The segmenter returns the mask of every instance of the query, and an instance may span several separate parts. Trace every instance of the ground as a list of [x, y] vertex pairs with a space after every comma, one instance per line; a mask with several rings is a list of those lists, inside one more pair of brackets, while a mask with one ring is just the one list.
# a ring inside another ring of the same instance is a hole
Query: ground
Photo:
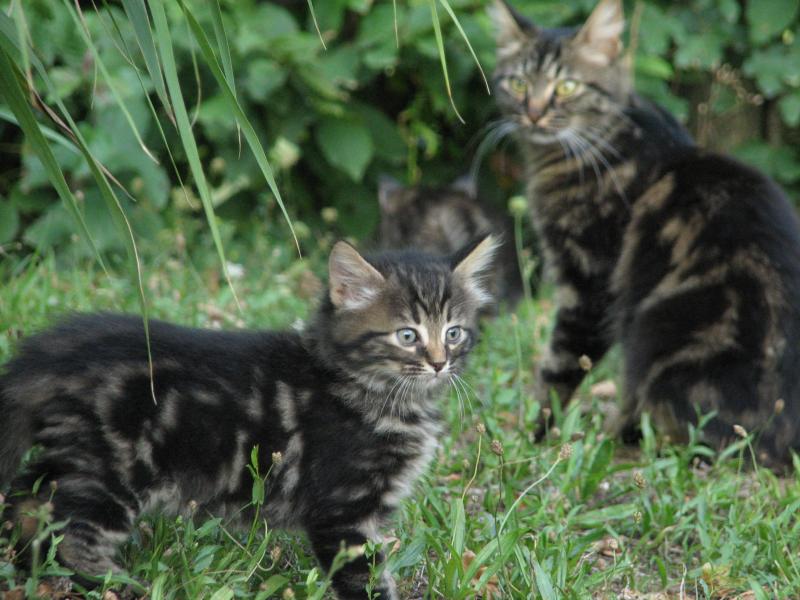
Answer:
[[[602, 436], [602, 417], [621, 383], [614, 355], [589, 369], [578, 401], [555, 413], [555, 424], [544, 441], [534, 443], [531, 424], [540, 409], [530, 393], [533, 365], [548, 336], [552, 308], [546, 289], [540, 298], [488, 320], [463, 386], [454, 389], [445, 403], [448, 427], [438, 456], [399, 515], [385, 543], [404, 598], [497, 598], [652, 599], [663, 598], [764, 599], [800, 597], [800, 468], [785, 478], [753, 466], [747, 438], [716, 457], [699, 445], [671, 446], [662, 442], [644, 420], [642, 441], [635, 447]], [[272, 530], [267, 522], [256, 520], [249, 532], [231, 531], [222, 521], [203, 514], [191, 520], [154, 515], [143, 520], [121, 553], [131, 576], [149, 583], [149, 598], [330, 598], [330, 593], [302, 537]], [[288, 327], [312, 310], [331, 237], [322, 235], [305, 261], [298, 261], [291, 245], [263, 239], [228, 244], [230, 268], [241, 309], [221, 277], [211, 246], [198, 244], [190, 253], [180, 236], [165, 232], [163, 242], [143, 252], [144, 286], [153, 316], [189, 325], [220, 327]], [[10, 357], [17, 340], [67, 311], [111, 309], [138, 312], [137, 291], [122, 267], [111, 261], [110, 279], [94, 263], [65, 254], [5, 258], [0, 264], [0, 362]], [[59, 576], [65, 573], [46, 555], [32, 571], [23, 571], [14, 562], [6, 528], [0, 530], [0, 591], [8, 600], [31, 596], [115, 598], [107, 589], [125, 587], [120, 579], [87, 594]], [[42, 514], [42, 532], [51, 526]]]

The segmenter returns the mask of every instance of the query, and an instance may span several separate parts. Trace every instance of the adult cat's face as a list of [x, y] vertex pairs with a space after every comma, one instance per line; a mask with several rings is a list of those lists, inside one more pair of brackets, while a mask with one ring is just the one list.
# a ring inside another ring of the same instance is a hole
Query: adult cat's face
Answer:
[[431, 387], [438, 386], [463, 367], [466, 356], [475, 342], [477, 312], [490, 299], [481, 282], [481, 276], [489, 266], [495, 246], [494, 238], [487, 237], [478, 244], [447, 258], [409, 252], [384, 254], [366, 261], [353, 247], [341, 241], [334, 247], [329, 261], [330, 283], [329, 295], [334, 311], [330, 322], [332, 343], [337, 354], [335, 361], [363, 383], [374, 389], [405, 385]]
[[620, 0], [602, 0], [582, 27], [573, 29], [544, 29], [527, 22], [500, 0], [495, 0], [492, 14], [497, 32], [498, 62], [493, 79], [498, 103], [504, 113], [515, 125], [516, 131], [527, 141], [538, 146], [560, 142], [567, 147], [583, 151], [588, 146], [602, 146], [604, 133], [620, 118], [631, 86], [626, 60], [621, 55], [621, 35], [624, 25]]

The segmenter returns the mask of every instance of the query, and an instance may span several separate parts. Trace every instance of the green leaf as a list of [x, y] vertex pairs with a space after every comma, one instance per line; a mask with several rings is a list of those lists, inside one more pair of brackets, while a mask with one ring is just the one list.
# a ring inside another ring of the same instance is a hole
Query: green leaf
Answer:
[[758, 44], [764, 43], [790, 25], [794, 19], [800, 5], [800, 0], [759, 0], [746, 2], [746, 17], [750, 27], [750, 38], [753, 43]]
[[276, 574], [271, 576], [259, 586], [260, 593], [263, 593], [265, 598], [270, 596], [279, 590], [289, 582], [289, 580], [286, 576]]
[[794, 127], [800, 124], [800, 90], [794, 90], [793, 92], [783, 97], [779, 102], [780, 111], [784, 122], [790, 127]]
[[13, 240], [17, 233], [19, 226], [19, 216], [16, 207], [8, 200], [0, 198], [0, 245]]
[[374, 153], [374, 148], [369, 130], [361, 122], [345, 119], [329, 118], [322, 121], [316, 131], [316, 138], [323, 154], [330, 164], [344, 171], [355, 181], [360, 181]]
[[458, 497], [452, 506], [451, 510], [452, 524], [451, 522], [452, 538], [451, 542], [455, 554], [460, 556], [464, 548], [464, 542], [466, 531], [466, 523], [465, 508], [462, 499]]
[[229, 600], [234, 597], [234, 592], [231, 588], [227, 586], [223, 586], [214, 592], [210, 599], [211, 600]]
[[265, 58], [260, 58], [253, 61], [248, 64], [243, 85], [249, 96], [256, 101], [261, 102], [267, 100], [272, 93], [283, 86], [288, 76], [288, 71], [284, 69], [276, 62]]
[[543, 600], [557, 600], [558, 598], [549, 575], [545, 572], [541, 565], [537, 560], [533, 559], [533, 565], [537, 588]]

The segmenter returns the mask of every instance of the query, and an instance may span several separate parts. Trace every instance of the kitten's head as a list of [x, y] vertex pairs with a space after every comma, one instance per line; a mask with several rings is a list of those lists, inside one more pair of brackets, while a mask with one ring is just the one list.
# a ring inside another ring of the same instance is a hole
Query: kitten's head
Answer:
[[378, 197], [380, 209], [380, 245], [385, 248], [413, 248], [427, 252], [446, 254], [453, 253], [481, 235], [486, 235], [492, 224], [476, 197], [475, 185], [469, 178], [460, 178], [446, 187], [434, 188], [419, 186], [406, 186], [389, 177], [382, 177], [379, 183]]
[[624, 119], [623, 112], [629, 99], [632, 82], [627, 57], [623, 56], [621, 36], [624, 26], [621, 0], [601, 0], [583, 26], [576, 28], [547, 29], [536, 26], [521, 16], [502, 0], [495, 0], [492, 13], [497, 35], [497, 65], [493, 79], [500, 108], [514, 124], [523, 139], [534, 145], [548, 145], [560, 142], [569, 144], [579, 151], [589, 142], [592, 147], [600, 143], [604, 134]]
[[314, 335], [324, 344], [318, 347], [323, 359], [373, 391], [391, 394], [391, 390], [412, 389], [417, 392], [436, 387], [463, 369], [466, 357], [476, 341], [478, 310], [491, 300], [483, 282], [483, 276], [490, 267], [496, 244], [495, 238], [488, 236], [450, 256], [436, 256], [413, 252], [385, 253], [366, 259], [346, 242], [338, 242], [332, 250], [329, 261], [329, 288]]

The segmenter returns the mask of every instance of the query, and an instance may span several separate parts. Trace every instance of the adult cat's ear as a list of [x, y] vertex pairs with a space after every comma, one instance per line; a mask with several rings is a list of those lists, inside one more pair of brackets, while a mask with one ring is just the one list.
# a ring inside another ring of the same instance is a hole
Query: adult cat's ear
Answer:
[[624, 16], [621, 0], [601, 0], [571, 43], [583, 60], [594, 65], [602, 67], [610, 65], [619, 55], [622, 49], [622, 43], [621, 36], [624, 29]]
[[401, 196], [401, 192], [405, 189], [402, 183], [390, 176], [386, 175], [380, 175], [378, 182], [378, 198], [381, 211], [386, 214], [393, 214], [399, 207]]
[[469, 244], [454, 254], [453, 261], [453, 274], [460, 279], [469, 292], [481, 306], [492, 302], [493, 298], [486, 285], [486, 280], [489, 276], [495, 254], [501, 242], [499, 237], [492, 235], [488, 235], [483, 238]]
[[340, 240], [334, 245], [329, 258], [329, 292], [331, 301], [335, 307], [346, 310], [363, 308], [371, 303], [379, 294], [385, 283], [384, 276], [371, 265], [350, 245]]
[[526, 40], [536, 36], [537, 28], [533, 23], [521, 15], [504, 0], [496, 0], [487, 8], [494, 23], [496, 35], [497, 51], [498, 58], [502, 59], [511, 57], [519, 52]]
[[451, 189], [462, 193], [473, 199], [477, 198], [477, 180], [469, 174], [465, 174], [454, 180], [448, 187]]

